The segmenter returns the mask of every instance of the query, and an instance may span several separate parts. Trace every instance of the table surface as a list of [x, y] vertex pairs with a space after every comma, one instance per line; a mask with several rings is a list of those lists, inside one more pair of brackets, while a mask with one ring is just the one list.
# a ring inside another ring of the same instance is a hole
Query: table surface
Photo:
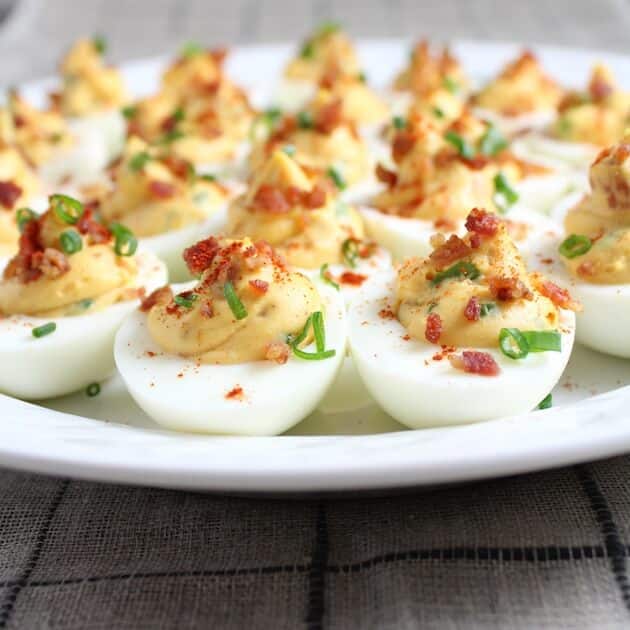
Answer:
[[[234, 498], [98, 484], [7, 472], [0, 473], [0, 628], [406, 628], [630, 628], [630, 582], [627, 574], [630, 551], [630, 458], [622, 457], [602, 462], [507, 479], [385, 497], [348, 496], [341, 499], [293, 501]], [[77, 36], [97, 32], [107, 35], [114, 61], [162, 53], [188, 39], [229, 44], [297, 39], [326, 17], [341, 20], [355, 36], [427, 36], [439, 40], [471, 38], [571, 45], [629, 52], [630, 2], [623, 0], [571, 0], [512, 2], [442, 0], [438, 3], [420, 3], [415, 0], [342, 0], [233, 0], [229, 3], [168, 0], [22, 0], [0, 28], [0, 60], [4, 85], [52, 73], [61, 53]]]

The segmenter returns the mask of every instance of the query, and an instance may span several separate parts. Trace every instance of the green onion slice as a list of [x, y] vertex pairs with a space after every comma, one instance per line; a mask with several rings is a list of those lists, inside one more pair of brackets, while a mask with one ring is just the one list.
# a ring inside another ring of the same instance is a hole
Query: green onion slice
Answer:
[[132, 156], [129, 161], [129, 167], [132, 171], [137, 172], [143, 169], [147, 163], [151, 160], [150, 154], [145, 151], [141, 151]]
[[22, 233], [26, 224], [33, 220], [36, 220], [38, 217], [36, 213], [32, 209], [24, 207], [25, 208], [19, 208], [16, 213], [16, 222], [20, 233]]
[[499, 172], [494, 178], [495, 194], [494, 201], [500, 211], [504, 213], [515, 203], [518, 201], [519, 197], [518, 193], [512, 188], [503, 172]]
[[432, 108], [433, 115], [434, 114], [437, 118], [441, 119], [445, 117], [445, 114], [443, 110], [439, 107], [436, 106]]
[[485, 317], [489, 315], [494, 312], [497, 308], [496, 303], [492, 302], [480, 303], [480, 317]]
[[472, 263], [464, 261], [459, 261], [443, 271], [437, 273], [431, 281], [432, 286], [438, 286], [442, 281], [453, 278], [467, 278], [471, 280], [478, 278], [481, 274], [478, 268]]
[[393, 127], [399, 130], [404, 129], [407, 125], [407, 121], [405, 117], [398, 115], [393, 117], [392, 121]]
[[[296, 337], [289, 336], [287, 340], [295, 356], [307, 360], [321, 360], [333, 357], [337, 354], [335, 349], [325, 350], [325, 334], [323, 314], [320, 310], [311, 314], [307, 319], [303, 329]], [[298, 346], [306, 338], [310, 326], [313, 326], [316, 348], [316, 352], [311, 353], [301, 350]]]
[[257, 118], [253, 122], [251, 126], [249, 135], [251, 141], [256, 141], [262, 138], [266, 138], [282, 115], [282, 109], [275, 107], [273, 107], [266, 110]]
[[563, 256], [570, 259], [586, 254], [592, 247], [593, 243], [591, 239], [584, 235], [572, 234], [564, 240], [559, 247], [558, 251]]
[[318, 27], [316, 32], [316, 36], [319, 37], [325, 36], [336, 32], [341, 30], [341, 26], [339, 22], [329, 20], [324, 22]]
[[545, 352], [549, 351], [556, 352], [561, 352], [561, 334], [557, 331], [522, 331], [522, 335], [526, 339], [528, 346], [530, 352]]
[[198, 42], [190, 41], [183, 45], [180, 51], [180, 56], [186, 58], [190, 58], [200, 54], [204, 52], [204, 48]]
[[54, 332], [57, 326], [55, 322], [49, 322], [40, 326], [39, 326], [32, 329], [32, 335], [36, 338], [40, 338], [48, 335]]
[[504, 355], [513, 359], [521, 359], [526, 357], [529, 352], [529, 346], [526, 339], [519, 329], [515, 328], [501, 328], [499, 336], [499, 346]]
[[196, 178], [202, 181], [211, 182], [216, 182], [217, 180], [217, 176], [209, 173], [205, 173], [203, 174], [196, 174]]
[[129, 105], [122, 108], [121, 112], [124, 118], [128, 120], [133, 118], [136, 116], [138, 109], [135, 105]]
[[162, 136], [162, 137], [158, 139], [156, 143], [162, 145], [169, 144], [181, 138], [185, 137], [185, 134], [181, 131], [177, 129], [173, 129]]
[[92, 40], [93, 45], [99, 55], [103, 55], [106, 51], [107, 47], [107, 42], [104, 36], [99, 34], [94, 36]]
[[336, 355], [336, 350], [334, 349], [322, 351], [320, 352], [310, 353], [303, 351], [295, 346], [293, 346], [292, 349], [293, 353], [298, 357], [307, 360], [323, 360], [332, 357]]
[[309, 329], [311, 325], [312, 318], [312, 314], [308, 316], [308, 317], [303, 328], [298, 335], [294, 337], [290, 334], [287, 338], [287, 343], [293, 347], [297, 346], [303, 342], [307, 335]]
[[311, 321], [314, 333], [316, 348], [318, 352], [323, 352], [325, 349], [325, 331], [323, 317], [323, 313], [320, 311], [316, 311], [318, 312], [313, 313]]
[[114, 248], [115, 253], [119, 256], [132, 256], [137, 252], [138, 242], [132, 231], [123, 225], [118, 223], [112, 223], [109, 228], [115, 239]]
[[324, 282], [328, 284], [334, 288], [338, 291], [340, 290], [340, 285], [331, 279], [328, 274], [328, 270], [329, 264], [325, 262], [320, 268], [320, 277]]
[[463, 136], [451, 130], [446, 132], [444, 138], [456, 148], [461, 157], [465, 159], [471, 159], [475, 157], [475, 153], [473, 148]]
[[79, 252], [82, 248], [83, 242], [80, 236], [76, 230], [70, 229], [61, 233], [59, 237], [61, 247], [63, 252], [70, 255]]
[[198, 298], [197, 294], [192, 293], [188, 292], [189, 293], [177, 295], [173, 298], [175, 303], [179, 306], [189, 309], [191, 309], [194, 303]]
[[538, 409], [542, 410], [547, 409], [552, 407], [553, 402], [552, 393], [549, 393], [538, 405]]
[[86, 393], [88, 397], [94, 397], [100, 394], [101, 388], [100, 384], [96, 382], [89, 384], [86, 389]]
[[356, 262], [359, 256], [359, 245], [357, 240], [353, 238], [349, 238], [343, 242], [341, 247], [342, 251], [342, 255], [347, 266], [354, 268], [356, 267]]
[[344, 179], [339, 170], [331, 166], [326, 172], [327, 176], [331, 178], [336, 186], [340, 190], [344, 190], [347, 185]]
[[357, 80], [361, 82], [362, 83], [366, 83], [367, 81], [367, 76], [365, 72], [361, 71], [357, 74]]
[[484, 155], [492, 157], [496, 155], [508, 147], [508, 142], [501, 133], [497, 126], [491, 124], [481, 138], [479, 148], [480, 152]]
[[315, 51], [313, 42], [310, 40], [304, 43], [301, 49], [300, 53], [300, 57], [304, 59], [309, 59], [313, 57]]
[[84, 212], [84, 205], [79, 201], [66, 195], [60, 194], [54, 194], [49, 197], [49, 201], [54, 212], [62, 221], [68, 224], [76, 224]]
[[231, 281], [227, 281], [224, 285], [223, 293], [234, 316], [238, 320], [244, 319], [248, 314], [246, 308], [236, 293], [235, 289]]
[[460, 90], [458, 82], [449, 76], [445, 76], [442, 83], [444, 88], [453, 94], [457, 93]]
[[300, 111], [297, 115], [297, 121], [299, 129], [312, 129], [314, 125], [313, 116], [307, 111]]

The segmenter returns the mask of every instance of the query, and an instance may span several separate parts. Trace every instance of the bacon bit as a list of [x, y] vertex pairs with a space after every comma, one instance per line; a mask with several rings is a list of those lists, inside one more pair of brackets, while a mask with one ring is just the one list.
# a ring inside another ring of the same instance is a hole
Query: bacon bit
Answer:
[[584, 261], [577, 267], [577, 271], [578, 275], [582, 276], [586, 276], [586, 277], [594, 275], [594, 265], [592, 261]]
[[434, 229], [448, 232], [456, 230], [456, 223], [446, 218], [439, 218], [434, 221]]
[[540, 262], [546, 265], [549, 265], [553, 264], [553, 259], [551, 258], [542, 258]]
[[81, 234], [89, 236], [91, 243], [100, 244], [108, 242], [112, 237], [111, 233], [106, 227], [94, 218], [94, 208], [86, 205], [83, 213], [77, 222], [76, 227]]
[[403, 130], [398, 132], [394, 138], [392, 145], [392, 156], [395, 162], [399, 163], [413, 147], [416, 141], [415, 135], [411, 132]]
[[145, 350], [145, 355], [150, 358], [152, 358], [156, 356], [156, 353], [153, 351], [147, 350], [146, 352]]
[[318, 184], [319, 185], [314, 186], [312, 190], [302, 194], [301, 200], [304, 206], [309, 209], [315, 209], [325, 205], [327, 193], [324, 187]]
[[271, 213], [275, 213], [279, 214], [288, 212], [291, 208], [291, 206], [280, 189], [271, 186], [267, 184], [262, 184], [256, 192], [254, 199], [254, 205], [258, 206], [263, 210]]
[[468, 231], [484, 237], [490, 237], [495, 235], [499, 229], [500, 220], [496, 215], [491, 214], [480, 208], [474, 208], [469, 214], [464, 225]]
[[464, 315], [467, 320], [473, 322], [479, 320], [481, 315], [481, 306], [477, 297], [473, 295], [469, 300], [464, 310]]
[[455, 235], [451, 235], [448, 240], [433, 251], [429, 257], [437, 269], [440, 270], [463, 258], [467, 257], [471, 253], [471, 249], [462, 239]]
[[151, 195], [157, 198], [162, 199], [166, 199], [174, 196], [176, 192], [176, 186], [170, 182], [166, 182], [158, 180], [151, 180], [148, 185], [149, 191]]
[[344, 284], [355, 286], [361, 286], [367, 278], [367, 276], [349, 271], [344, 271], [339, 278], [339, 281]]
[[553, 304], [557, 307], [574, 311], [578, 311], [581, 310], [581, 305], [577, 302], [573, 300], [570, 294], [567, 290], [560, 287], [551, 281], [545, 280], [538, 285], [538, 289], [542, 295], [551, 300]]
[[411, 338], [412, 337], [408, 334], [406, 334], [402, 336], [402, 340], [407, 341], [409, 341]]
[[256, 293], [260, 295], [264, 295], [268, 290], [269, 286], [268, 282], [259, 279], [249, 280], [249, 285], [254, 291]]
[[150, 311], [153, 307], [159, 303], [166, 303], [171, 301], [173, 297], [173, 293], [170, 287], [166, 285], [155, 290], [143, 299], [139, 307], [139, 311], [146, 312]]
[[174, 155], [168, 155], [161, 160], [163, 164], [167, 167], [172, 174], [180, 179], [184, 179], [188, 177], [191, 169], [191, 164], [187, 161]]
[[70, 265], [65, 254], [53, 248], [47, 248], [42, 252], [37, 252], [33, 255], [32, 264], [41, 271], [44, 276], [48, 278], [56, 278], [66, 273], [70, 270]]
[[289, 345], [283, 342], [270, 342], [265, 349], [265, 359], [280, 364], [285, 364], [288, 360], [290, 349]]
[[226, 399], [237, 400], [243, 400], [244, 396], [244, 392], [242, 387], [239, 385], [234, 386], [225, 396]]
[[462, 356], [453, 355], [449, 357], [449, 361], [454, 368], [472, 374], [478, 374], [484, 376], [495, 376], [500, 373], [500, 369], [492, 355], [486, 352], [472, 351], [463, 351]]
[[490, 161], [488, 157], [481, 155], [477, 155], [471, 158], [466, 158], [462, 156], [458, 153], [457, 158], [472, 170], [480, 170], [484, 168]]
[[500, 301], [509, 301], [523, 298], [531, 301], [533, 296], [531, 292], [521, 280], [515, 277], [495, 276], [490, 276], [487, 280], [491, 294]]
[[14, 208], [16, 202], [22, 194], [23, 190], [22, 188], [11, 181], [0, 181], [0, 205], [9, 210]]
[[432, 360], [436, 361], [440, 361], [446, 358], [450, 355], [455, 352], [456, 348], [452, 346], [442, 345], [440, 351], [436, 353], [432, 356]]
[[210, 266], [220, 248], [219, 242], [212, 236], [184, 250], [183, 254], [183, 258], [186, 263], [189, 270], [192, 275], [199, 275]]
[[443, 330], [443, 323], [441, 317], [436, 313], [431, 313], [427, 316], [425, 332], [425, 339], [431, 343], [437, 343], [440, 337]]
[[600, 101], [607, 97], [614, 92], [613, 87], [606, 82], [602, 77], [596, 74], [596, 75], [592, 77], [588, 87], [588, 90], [591, 96], [594, 101]]
[[389, 188], [393, 188], [397, 183], [398, 177], [396, 173], [386, 168], [379, 162], [376, 167], [375, 172], [377, 179], [388, 186]]
[[212, 318], [214, 315], [213, 302], [207, 299], [200, 307], [199, 311], [202, 316], [208, 318]]
[[320, 108], [315, 117], [314, 124], [314, 128], [321, 133], [326, 134], [330, 134], [335, 128], [341, 124], [342, 120], [343, 105], [341, 99], [336, 99]]
[[392, 319], [390, 320], [396, 319], [396, 315], [391, 309], [387, 308], [384, 308], [379, 311], [379, 316], [383, 319]]

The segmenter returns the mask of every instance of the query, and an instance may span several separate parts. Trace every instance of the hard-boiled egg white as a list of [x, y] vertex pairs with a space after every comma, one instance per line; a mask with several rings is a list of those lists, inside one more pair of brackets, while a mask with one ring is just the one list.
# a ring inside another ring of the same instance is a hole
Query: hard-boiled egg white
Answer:
[[574, 299], [581, 303], [583, 310], [576, 314], [576, 340], [586, 346], [603, 353], [630, 359], [630, 284], [612, 284], [608, 285], [587, 283], [575, 277], [568, 272], [558, 251], [559, 246], [565, 237], [560, 235], [550, 235], [540, 243], [535, 257], [531, 259], [530, 265], [541, 270], [544, 274], [561, 287], [566, 288]]
[[[130, 393], [141, 408], [158, 423], [172, 430], [224, 434], [257, 435], [276, 435], [290, 428], [311, 413], [323, 398], [336, 376], [345, 355], [346, 341], [345, 311], [342, 297], [332, 289], [321, 287], [320, 292], [325, 308], [326, 348], [337, 351], [334, 357], [318, 361], [304, 360], [291, 355], [284, 365], [263, 361], [229, 365], [198, 364], [194, 360], [164, 353], [151, 337], [146, 324], [146, 315], [137, 310], [127, 318], [116, 337], [115, 356], [118, 369]], [[175, 286], [174, 291], [187, 290], [192, 284]], [[306, 351], [314, 351], [314, 347], [306, 347]]]
[[[101, 310], [77, 315], [47, 319], [21, 315], [10, 316], [0, 319], [0, 391], [19, 398], [28, 399], [38, 399], [61, 396], [83, 388], [91, 383], [100, 381], [110, 376], [114, 370], [113, 348], [115, 333], [126, 315], [138, 306], [138, 300], [134, 299], [112, 305]], [[139, 252], [137, 256], [138, 268], [137, 287], [150, 292], [166, 283], [166, 269], [162, 262], [149, 252]], [[57, 324], [54, 332], [39, 338], [33, 336], [32, 330], [50, 322]], [[76, 312], [85, 307], [78, 303]]]
[[295, 113], [305, 108], [314, 97], [316, 95], [318, 87], [316, 82], [305, 80], [283, 78], [277, 85], [271, 101], [275, 104], [282, 110], [291, 113]]
[[559, 209], [566, 205], [567, 200], [579, 199], [589, 188], [588, 179], [586, 172], [567, 172], [529, 177], [515, 184], [514, 188], [520, 197], [513, 209], [524, 208], [535, 211], [548, 216], [555, 217]]
[[353, 358], [367, 389], [382, 408], [395, 419], [412, 428], [416, 428], [477, 422], [526, 412], [534, 408], [556, 385], [569, 359], [574, 339], [574, 315], [564, 310], [561, 314], [562, 352], [531, 353], [523, 359], [513, 360], [503, 355], [499, 349], [479, 349], [489, 352], [500, 366], [500, 373], [495, 376], [483, 376], [466, 373], [453, 368], [439, 346], [408, 338], [405, 328], [394, 318], [387, 315], [392, 309], [395, 275], [390, 273], [375, 278], [364, 286], [351, 305], [348, 316], [349, 342]]
[[554, 109], [546, 110], [542, 110], [530, 113], [513, 116], [509, 116], [503, 115], [491, 110], [475, 107], [472, 113], [477, 117], [487, 121], [497, 126], [504, 135], [511, 137], [525, 130], [538, 129], [543, 129], [549, 126], [556, 118], [556, 112]]
[[511, 149], [517, 157], [560, 171], [571, 171], [586, 172], [589, 166], [600, 151], [599, 147], [589, 144], [563, 141], [546, 136], [540, 133], [532, 132], [515, 139], [511, 145]]

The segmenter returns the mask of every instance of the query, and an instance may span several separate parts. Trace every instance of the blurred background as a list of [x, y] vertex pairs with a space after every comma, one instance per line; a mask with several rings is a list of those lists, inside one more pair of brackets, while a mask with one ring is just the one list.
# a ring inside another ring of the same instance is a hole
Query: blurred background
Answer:
[[519, 41], [525, 43], [551, 43], [629, 52], [630, 48], [630, 0], [506, 0], [442, 0], [434, 1], [401, 0], [222, 0], [0, 0], [0, 69], [3, 85], [52, 73], [62, 52], [80, 35], [102, 33], [108, 38], [110, 59], [114, 62], [166, 52], [177, 48], [182, 41], [191, 39], [210, 44], [226, 43], [231, 44], [294, 40], [302, 38], [313, 26], [326, 19], [339, 20], [354, 36], [373, 37], [427, 36], [441, 41], [462, 38]]

